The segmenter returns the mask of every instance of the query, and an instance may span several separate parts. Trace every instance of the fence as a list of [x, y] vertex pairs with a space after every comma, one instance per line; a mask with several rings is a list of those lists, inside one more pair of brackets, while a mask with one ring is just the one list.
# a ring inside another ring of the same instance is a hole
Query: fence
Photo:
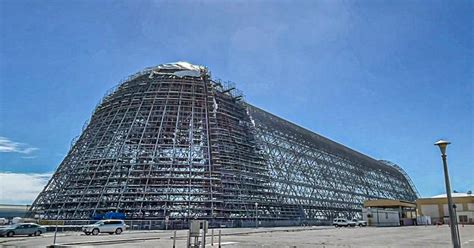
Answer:
[[[125, 220], [125, 223], [129, 226], [129, 230], [164, 230], [168, 229], [171, 230], [188, 229], [189, 227], [190, 220], [171, 220], [167, 221], [161, 220]], [[46, 220], [36, 220], [37, 223], [48, 227], [48, 229], [54, 229], [57, 223], [59, 231], [80, 231], [82, 226], [95, 223], [98, 220]], [[258, 220], [258, 227], [297, 226], [309, 226], [330, 225], [331, 223], [327, 221], [317, 220]], [[257, 226], [255, 221], [237, 220], [209, 220], [209, 228], [251, 228]]]

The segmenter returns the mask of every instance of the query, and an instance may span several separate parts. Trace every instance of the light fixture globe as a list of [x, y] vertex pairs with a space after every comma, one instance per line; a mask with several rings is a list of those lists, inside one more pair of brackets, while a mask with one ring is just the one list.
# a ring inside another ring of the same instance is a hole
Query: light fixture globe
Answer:
[[451, 142], [444, 140], [440, 140], [438, 141], [433, 145], [435, 145], [439, 147], [442, 154], [442, 155], [446, 155], [446, 149], [447, 145], [451, 144]]

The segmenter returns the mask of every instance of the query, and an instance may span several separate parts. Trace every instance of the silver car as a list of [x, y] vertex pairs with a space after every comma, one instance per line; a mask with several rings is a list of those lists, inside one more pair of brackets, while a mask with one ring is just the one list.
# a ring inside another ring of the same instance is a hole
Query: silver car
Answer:
[[367, 222], [363, 220], [353, 219], [352, 221], [356, 223], [356, 225], [360, 227], [367, 226]]
[[99, 233], [120, 234], [128, 228], [128, 225], [125, 224], [123, 220], [116, 220], [110, 219], [112, 220], [102, 220], [90, 225], [85, 225], [82, 227], [82, 231], [87, 235], [98, 235]]
[[335, 218], [333, 221], [333, 225], [336, 227], [352, 227], [356, 226], [356, 222], [348, 220], [344, 218]]
[[0, 227], [0, 236], [4, 236], [11, 237], [17, 235], [39, 236], [39, 235], [46, 232], [46, 228], [35, 223], [20, 223], [16, 224], [2, 227]]

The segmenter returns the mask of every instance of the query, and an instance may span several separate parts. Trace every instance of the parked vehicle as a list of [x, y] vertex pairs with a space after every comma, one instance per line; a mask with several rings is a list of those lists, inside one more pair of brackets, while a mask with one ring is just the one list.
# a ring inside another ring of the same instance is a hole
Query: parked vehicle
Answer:
[[8, 222], [8, 219], [4, 218], [0, 218], [0, 225], [4, 225], [8, 224], [9, 220]]
[[120, 219], [122, 220], [126, 218], [126, 215], [123, 213], [115, 212], [111, 211], [104, 214], [95, 214], [93, 217], [94, 220], [112, 219]]
[[0, 228], [0, 236], [4, 236], [11, 237], [17, 235], [39, 236], [39, 235], [46, 232], [46, 228], [35, 223], [18, 223], [20, 224], [15, 224], [7, 226], [1, 227]]
[[365, 226], [367, 226], [367, 221], [355, 219], [351, 220], [356, 223], [356, 225], [360, 227]]
[[344, 218], [335, 218], [333, 221], [333, 225], [336, 227], [354, 227], [356, 226], [356, 222], [351, 221]]
[[89, 225], [85, 225], [82, 227], [82, 231], [87, 235], [97, 235], [100, 233], [105, 233], [114, 234], [114, 233], [118, 235], [125, 231], [129, 226], [125, 224], [123, 220], [116, 220], [112, 219], [110, 220], [101, 220], [93, 224]]
[[16, 224], [21, 223], [23, 222], [23, 218], [19, 217], [16, 217], [12, 218], [12, 224]]

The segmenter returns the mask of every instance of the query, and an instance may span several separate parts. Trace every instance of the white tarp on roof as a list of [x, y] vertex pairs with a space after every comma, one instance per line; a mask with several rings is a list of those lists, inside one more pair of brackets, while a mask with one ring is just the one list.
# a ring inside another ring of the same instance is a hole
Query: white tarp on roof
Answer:
[[[163, 64], [147, 69], [146, 71], [150, 71], [153, 74], [171, 74], [180, 77], [188, 76], [195, 77], [199, 77], [204, 70], [207, 74], [207, 72], [206, 68], [204, 66], [194, 65], [187, 62], [180, 61], [178, 62]], [[152, 75], [149, 76], [152, 77]]]
[[173, 73], [175, 75], [179, 77], [189, 76], [193, 77], [197, 77], [201, 76], [200, 71], [190, 70], [184, 70], [182, 71], [177, 71]]
[[180, 62], [169, 63], [147, 68], [124, 79], [121, 83], [133, 80], [138, 77], [144, 75], [149, 74], [149, 78], [153, 78], [154, 74], [161, 74], [172, 75], [180, 77], [188, 76], [195, 77], [200, 77], [202, 72], [206, 74], [208, 73], [207, 68], [203, 66], [198, 65], [194, 65], [187, 62], [179, 61]]
[[187, 62], [180, 61], [178, 62], [163, 64], [159, 65], [152, 68], [153, 70], [158, 71], [162, 69], [167, 70], [187, 70], [201, 72], [199, 71], [207, 69], [204, 66], [194, 65]]

